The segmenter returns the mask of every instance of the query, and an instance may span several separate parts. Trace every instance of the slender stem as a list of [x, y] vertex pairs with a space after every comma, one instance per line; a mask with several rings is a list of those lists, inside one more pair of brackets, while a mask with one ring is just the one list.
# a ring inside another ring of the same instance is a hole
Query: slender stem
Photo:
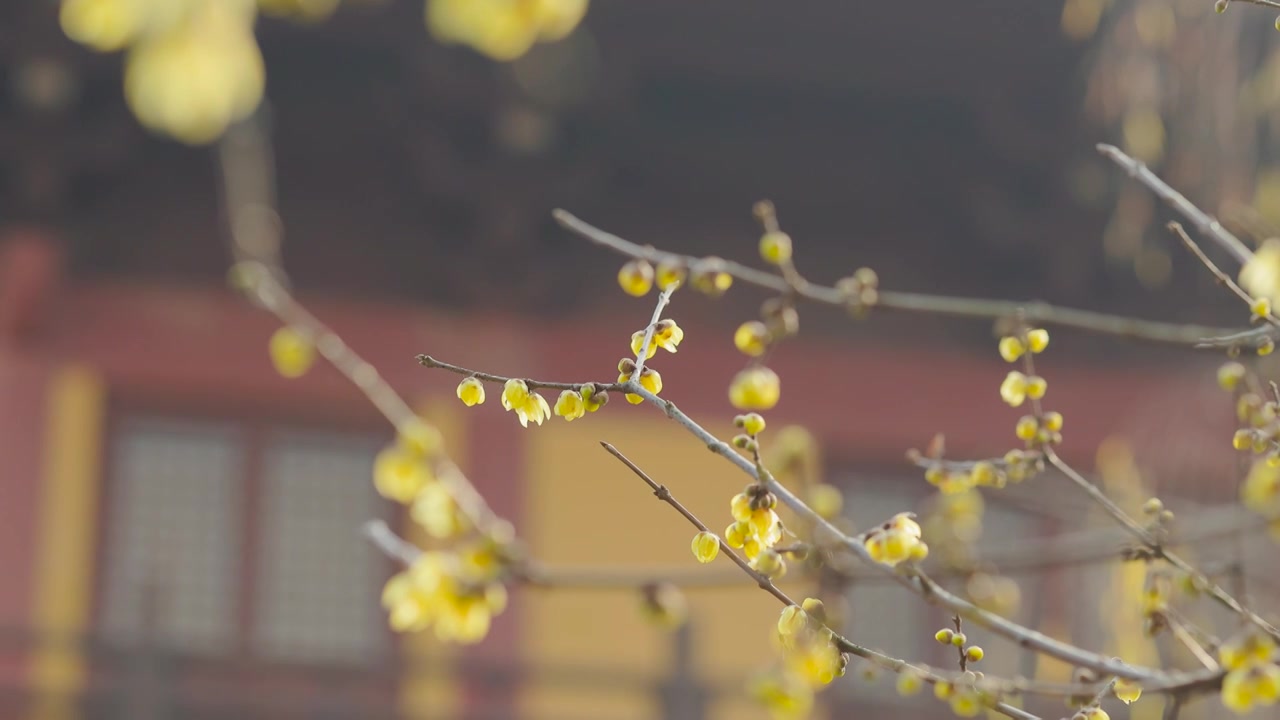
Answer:
[[653, 339], [657, 324], [660, 320], [662, 312], [670, 301], [672, 293], [681, 285], [677, 282], [671, 285], [660, 293], [649, 323], [645, 329], [641, 346], [636, 356], [635, 369], [631, 376], [634, 381], [640, 378], [648, 355], [648, 348]]
[[[1167, 226], [1214, 276], [1218, 282], [1228, 288], [1248, 306], [1251, 311], [1257, 307], [1257, 301], [1227, 274], [1216, 265], [1190, 237], [1179, 223], [1173, 221]], [[1280, 326], [1280, 320], [1269, 310], [1261, 319], [1273, 326]]]
[[[928, 682], [955, 682], [955, 677], [944, 677], [926, 667], [914, 665], [872, 649], [861, 646], [834, 632], [831, 637], [841, 651], [856, 655], [894, 672], [909, 669], [918, 673]], [[610, 443], [602, 441], [601, 446], [622, 463], [651, 488], [655, 496], [672, 507], [700, 531], [712, 532], [698, 517], [675, 498], [667, 487], [656, 482], [642, 469]], [[722, 553], [732, 561], [762, 589], [787, 606], [800, 606], [774, 584], [770, 578], [755, 570], [746, 559], [738, 555], [720, 536], [716, 535]], [[1002, 702], [997, 702], [992, 707], [997, 711], [1016, 720], [1040, 720], [1036, 716]]]
[[1244, 264], [1252, 257], [1252, 253], [1245, 244], [1224, 227], [1218, 220], [1201, 210], [1151, 171], [1145, 164], [1131, 157], [1116, 147], [1100, 143], [1097, 147], [1099, 153], [1111, 160], [1185, 218], [1201, 233], [1210, 238], [1232, 256], [1239, 264]]
[[[471, 370], [457, 365], [442, 361], [425, 354], [419, 354], [415, 358], [418, 363], [424, 367], [444, 370], [457, 374], [475, 378], [485, 382], [503, 384], [514, 378], [495, 374]], [[522, 378], [530, 390], [540, 389], [579, 390], [584, 385], [589, 384], [584, 382], [574, 383], [541, 381]], [[608, 389], [613, 389], [621, 386], [615, 383], [598, 383]]]
[[1046, 456], [1052, 464], [1084, 491], [1115, 519], [1145, 545], [1175, 568], [1191, 575], [1205, 586], [1210, 597], [1255, 625], [1274, 638], [1280, 639], [1280, 630], [1244, 606], [1219, 585], [1180, 556], [1163, 547], [1150, 532], [1111, 500], [1099, 489], [1066, 463], [1050, 448], [1045, 448]]
[[[883, 310], [987, 320], [1010, 318], [1021, 312], [1028, 322], [1052, 325], [1164, 344], [1192, 345], [1206, 338], [1230, 335], [1239, 332], [1239, 328], [1224, 328], [1153, 321], [1055, 306], [1037, 301], [1021, 302], [941, 296], [880, 290], [875, 307]], [[741, 282], [781, 294], [790, 293], [811, 302], [841, 307], [847, 307], [851, 299], [838, 289], [811, 283], [802, 279], [787, 278], [731, 261], [721, 261], [720, 268]], [[645, 259], [653, 263], [667, 262], [696, 269], [706, 261], [701, 258], [664, 251], [634, 243], [596, 227], [563, 210], [555, 210], [552, 215], [563, 227], [593, 243], [628, 257]]]
[[384, 554], [406, 566], [410, 566], [414, 564], [422, 552], [417, 546], [401, 538], [383, 520], [375, 520], [364, 523], [363, 532], [370, 541]]
[[1220, 669], [1219, 665], [1210, 653], [1193, 637], [1181, 620], [1166, 613], [1165, 619], [1176, 639], [1186, 647], [1206, 669], [1216, 671]]

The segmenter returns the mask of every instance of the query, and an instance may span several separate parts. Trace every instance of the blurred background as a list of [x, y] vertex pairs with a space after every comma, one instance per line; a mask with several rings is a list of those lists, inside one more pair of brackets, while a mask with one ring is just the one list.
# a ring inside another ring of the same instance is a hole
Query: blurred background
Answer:
[[[256, 26], [267, 73], [265, 114], [274, 144], [284, 261], [297, 294], [445, 432], [455, 458], [541, 561], [569, 569], [608, 567], [690, 577], [689, 527], [595, 444], [612, 441], [717, 528], [743, 479], [657, 414], [619, 403], [581, 422], [523, 430], [493, 402], [467, 411], [454, 397], [456, 377], [416, 366], [416, 352], [496, 373], [556, 380], [606, 379], [653, 305], [617, 292], [618, 257], [560, 230], [549, 213], [558, 206], [640, 244], [753, 261], [758, 230], [751, 204], [773, 199], [804, 274], [828, 285], [863, 265], [877, 269], [882, 288], [1055, 303], [1173, 322], [1244, 325], [1246, 315], [1161, 229], [1170, 214], [1093, 152], [1095, 142], [1121, 144], [1247, 238], [1266, 237], [1280, 207], [1275, 124], [1280, 62], [1270, 11], [1236, 2], [1220, 16], [1206, 0], [1061, 0], [886, 3], [596, 0], [575, 32], [506, 63], [430, 39], [419, 0], [350, 1], [317, 24], [263, 17]], [[367, 481], [373, 456], [392, 431], [354, 388], [328, 366], [291, 381], [273, 372], [266, 344], [277, 323], [224, 286], [231, 255], [214, 151], [149, 133], [125, 105], [120, 54], [96, 54], [63, 35], [57, 0], [4, 0], [0, 18], [0, 718], [526, 718], [544, 720], [764, 718], [742, 687], [769, 663], [777, 603], [747, 584], [687, 588], [688, 622], [674, 632], [645, 623], [636, 591], [521, 588], [485, 643], [463, 649], [389, 633], [377, 596], [395, 567], [359, 535], [367, 519], [410, 525]], [[902, 510], [928, 511], [930, 489], [903, 456], [945, 432], [950, 457], [1003, 455], [1016, 417], [995, 392], [1004, 373], [989, 322], [882, 313], [859, 322], [828, 308], [805, 307], [800, 337], [770, 356], [785, 388], [770, 427], [800, 423], [812, 433], [826, 481], [845, 490], [849, 521], [864, 528]], [[1232, 405], [1212, 383], [1216, 357], [1057, 330], [1040, 368], [1067, 423], [1062, 452], [1134, 507], [1155, 491], [1175, 510], [1199, 558], [1264, 598], [1273, 593], [1265, 532], [1242, 512], [1203, 508], [1236, 499]], [[1112, 561], [1121, 543], [1059, 477], [1045, 476], [1006, 494], [988, 495], [981, 549], [1021, 588], [1010, 613], [1050, 634], [1139, 662], [1185, 662], [1166, 645], [1145, 640], [1132, 613], [1143, 575]], [[670, 313], [689, 334], [678, 355], [658, 357], [669, 397], [717, 432], [730, 432], [726, 384], [740, 366], [731, 329], [756, 315], [762, 294], [736, 286], [721, 300], [678, 294]], [[947, 619], [919, 600], [858, 574], [824, 589], [854, 641], [941, 666], [951, 660], [931, 636]], [[820, 695], [820, 716], [945, 717], [949, 711], [931, 698], [898, 699], [891, 678], [867, 682], [854, 671]], [[1065, 681], [1071, 671], [976, 631], [991, 672]], [[1133, 717], [1158, 717], [1159, 699], [1134, 705]], [[1184, 715], [1221, 713], [1212, 699]], [[824, 581], [795, 577], [795, 595]]]

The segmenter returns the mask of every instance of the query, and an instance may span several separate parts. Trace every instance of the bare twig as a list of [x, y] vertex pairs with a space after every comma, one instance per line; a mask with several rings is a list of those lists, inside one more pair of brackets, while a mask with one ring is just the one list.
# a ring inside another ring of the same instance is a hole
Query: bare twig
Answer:
[[1099, 153], [1111, 160], [1185, 218], [1201, 233], [1210, 238], [1232, 256], [1238, 262], [1244, 265], [1252, 256], [1252, 252], [1217, 220], [1203, 211], [1153, 173], [1145, 164], [1131, 157], [1118, 148], [1108, 144], [1100, 144], [1096, 146]]
[[[1227, 336], [1239, 332], [1239, 328], [1223, 328], [1152, 321], [1055, 306], [1039, 301], [1020, 302], [943, 296], [879, 290], [875, 307], [882, 310], [988, 320], [1012, 318], [1020, 312], [1028, 322], [1074, 328], [1086, 331], [1157, 343], [1189, 346], [1209, 337]], [[779, 275], [730, 261], [718, 261], [718, 269], [747, 284], [782, 294], [790, 293], [809, 301], [843, 308], [849, 306], [850, 298], [838, 289], [794, 278], [790, 280]], [[593, 243], [628, 257], [646, 259], [652, 263], [669, 262], [695, 270], [705, 263], [705, 259], [656, 249], [631, 242], [594, 226], [563, 210], [555, 210], [552, 215], [563, 227]]]
[[1220, 670], [1220, 666], [1214, 658], [1195, 638], [1180, 619], [1167, 613], [1163, 616], [1177, 640], [1184, 645], [1205, 668], [1214, 671]]
[[[495, 374], [471, 370], [463, 367], [439, 360], [426, 354], [419, 354], [415, 358], [418, 363], [426, 368], [442, 369], [453, 373], [475, 378], [485, 382], [503, 384], [514, 378]], [[541, 381], [532, 379], [518, 378], [523, 380], [530, 390], [545, 389], [568, 390], [579, 390], [587, 382], [577, 383]], [[619, 386], [615, 383], [598, 383], [609, 390]]]

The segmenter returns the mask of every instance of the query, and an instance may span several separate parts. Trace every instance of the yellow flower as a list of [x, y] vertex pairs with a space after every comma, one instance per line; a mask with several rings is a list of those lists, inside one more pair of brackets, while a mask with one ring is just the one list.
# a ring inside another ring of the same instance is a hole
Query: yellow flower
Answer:
[[1139, 699], [1142, 693], [1142, 689], [1140, 685], [1133, 681], [1120, 678], [1116, 680], [1113, 690], [1116, 697], [1126, 704], [1131, 704]]
[[580, 393], [583, 397], [585, 408], [587, 412], [595, 412], [608, 403], [609, 397], [607, 391], [601, 390], [597, 390], [593, 384], [589, 384], [582, 387]]
[[417, 588], [408, 573], [401, 573], [392, 577], [383, 588], [382, 603], [389, 612], [388, 620], [392, 629], [397, 632], [411, 632], [425, 629], [432, 620], [433, 603], [431, 597]]
[[527, 427], [530, 420], [539, 425], [551, 415], [551, 410], [545, 399], [538, 393], [529, 391], [526, 383], [522, 380], [510, 379], [505, 384], [501, 400], [504, 409], [515, 412], [522, 426]]
[[1257, 693], [1249, 668], [1240, 668], [1227, 673], [1223, 680], [1221, 695], [1223, 704], [1232, 711], [1242, 715], [1248, 713], [1253, 707], [1257, 701]]
[[580, 22], [587, 9], [587, 0], [426, 0], [426, 20], [429, 31], [441, 42], [465, 44], [498, 61], [514, 60], [524, 54], [538, 41], [555, 41], [567, 36]]
[[720, 547], [719, 539], [712, 533], [705, 531], [696, 534], [693, 539], [692, 544], [692, 551], [695, 557], [699, 562], [704, 564], [712, 562], [718, 554]]
[[1217, 376], [1218, 383], [1222, 389], [1229, 391], [1234, 391], [1246, 374], [1246, 370], [1244, 366], [1238, 362], [1233, 361], [1224, 364], [1218, 369]]
[[635, 297], [642, 297], [648, 293], [653, 283], [653, 267], [645, 260], [633, 260], [623, 265], [618, 274], [618, 281], [624, 292]]
[[1043, 424], [1046, 429], [1052, 432], [1057, 432], [1061, 431], [1064, 424], [1064, 418], [1062, 414], [1054, 411], [1050, 411], [1043, 414]]
[[741, 521], [736, 521], [726, 528], [725, 535], [725, 541], [730, 547], [739, 549], [743, 548], [748, 538], [751, 537], [750, 532], [749, 524]]
[[735, 347], [744, 354], [755, 357], [763, 354], [767, 348], [770, 338], [769, 330], [764, 323], [757, 321], [744, 322], [735, 332], [734, 337]]
[[761, 676], [753, 680], [749, 688], [752, 697], [766, 708], [775, 720], [798, 720], [809, 715], [812, 709], [814, 701], [813, 690], [811, 686], [789, 674], [778, 676]]
[[779, 634], [784, 637], [790, 637], [795, 635], [808, 627], [809, 619], [808, 615], [800, 606], [794, 605], [789, 605], [782, 610], [779, 619], [777, 629]]
[[839, 489], [831, 485], [822, 483], [815, 485], [809, 489], [808, 498], [810, 507], [822, 518], [829, 520], [840, 516], [843, 506], [843, 495]]
[[1276, 643], [1270, 636], [1257, 632], [1251, 632], [1226, 641], [1219, 649], [1219, 660], [1227, 670], [1234, 670], [1260, 663], [1267, 663], [1271, 662], [1276, 652]]
[[920, 692], [924, 684], [924, 677], [917, 671], [910, 668], [906, 668], [898, 674], [896, 685], [896, 690], [899, 695], [906, 697], [914, 695]]
[[305, 374], [315, 362], [315, 348], [308, 338], [286, 325], [275, 331], [269, 340], [269, 353], [275, 370], [284, 378], [295, 379]]
[[1043, 397], [1047, 390], [1047, 382], [1043, 377], [1037, 376], [1031, 376], [1026, 378], [1026, 397], [1033, 399], [1039, 399]]
[[1000, 387], [1000, 395], [1005, 402], [1011, 406], [1016, 407], [1022, 405], [1027, 396], [1027, 378], [1023, 373], [1016, 371], [1010, 371]]
[[1264, 460], [1255, 460], [1252, 465], [1240, 490], [1242, 503], [1250, 510], [1266, 516], [1274, 516], [1280, 513], [1280, 469], [1272, 466]]
[[1035, 438], [1039, 429], [1039, 423], [1035, 417], [1029, 415], [1021, 417], [1017, 422], [1015, 428], [1015, 435], [1020, 439], [1026, 441], [1030, 441]]
[[776, 579], [782, 577], [786, 571], [786, 564], [780, 554], [769, 548], [766, 548], [761, 550], [757, 556], [752, 560], [751, 564], [754, 569], [761, 574], [769, 578]]
[[1037, 354], [1042, 352], [1046, 349], [1049, 342], [1049, 334], [1047, 330], [1043, 329], [1032, 329], [1027, 332], [1027, 346], [1030, 351]]
[[149, 34], [139, 39], [130, 50], [125, 64], [125, 93], [129, 106], [144, 126], [192, 145], [206, 144], [218, 138], [231, 123], [247, 117], [257, 108], [263, 93], [265, 74], [262, 56], [253, 33], [253, 7], [237, 1], [200, 4], [200, 10], [165, 32]]
[[757, 366], [744, 369], [735, 376], [729, 390], [730, 403], [735, 407], [744, 410], [770, 410], [776, 405], [780, 397], [780, 380], [777, 374], [767, 367]]
[[466, 528], [467, 524], [453, 497], [445, 486], [438, 482], [429, 482], [419, 492], [414, 499], [410, 512], [412, 519], [425, 529], [428, 534], [439, 539], [446, 539], [457, 536]]
[[[665, 319], [655, 325], [649, 346], [645, 352], [645, 359], [653, 357], [659, 347], [669, 351], [675, 353], [684, 336], [684, 332], [673, 320]], [[639, 356], [647, 329], [633, 333], [631, 340], [631, 347], [633, 354]]]
[[662, 261], [657, 266], [655, 270], [655, 284], [659, 289], [664, 291], [673, 285], [684, 282], [687, 275], [687, 271], [683, 265], [674, 264], [668, 261]]
[[978, 662], [982, 660], [985, 654], [983, 649], [980, 646], [974, 645], [966, 648], [965, 653], [966, 660], [969, 662]]
[[998, 346], [999, 352], [1002, 358], [1008, 362], [1014, 362], [1020, 358], [1024, 353], [1026, 349], [1022, 342], [1019, 338], [1012, 336], [1006, 336], [1001, 339]]
[[121, 49], [138, 36], [145, 25], [147, 9], [143, 0], [63, 0], [60, 10], [60, 23], [65, 34], [71, 39], [99, 51], [108, 52]]
[[972, 687], [959, 687], [949, 696], [949, 704], [953, 713], [960, 717], [974, 717], [981, 713], [984, 706], [981, 695]]
[[817, 686], [829, 684], [843, 672], [844, 659], [839, 650], [826, 638], [815, 635], [797, 644], [795, 648], [787, 654], [787, 662], [789, 669], [812, 685]]
[[789, 235], [780, 231], [772, 231], [764, 233], [759, 242], [759, 251], [762, 258], [765, 262], [775, 265], [781, 265], [790, 261], [792, 256], [792, 241]]
[[413, 418], [398, 429], [397, 444], [404, 452], [421, 459], [432, 459], [440, 453], [443, 447], [444, 440], [439, 430], [435, 427], [418, 418]]
[[[661, 375], [656, 371], [650, 368], [644, 367], [641, 372], [639, 383], [643, 388], [656, 395], [661, 392], [663, 385]], [[625, 396], [628, 402], [632, 404], [641, 404], [644, 400], [643, 396], [628, 392]], [[624, 372], [618, 376], [618, 382], [623, 383], [628, 382], [631, 378], [630, 373]]]
[[555, 405], [554, 410], [555, 414], [565, 418], [568, 422], [581, 417], [586, 413], [586, 402], [584, 401], [580, 392], [572, 390], [564, 390], [559, 397]]
[[487, 634], [491, 626], [492, 614], [484, 594], [469, 594], [465, 595], [453, 595], [440, 604], [440, 613], [436, 620], [435, 630], [438, 639], [447, 642], [456, 642], [460, 644], [471, 644], [481, 641]]
[[696, 289], [712, 297], [718, 297], [728, 290], [733, 282], [733, 277], [724, 270], [724, 261], [715, 257], [704, 258], [695, 268], [691, 282]]
[[765, 419], [759, 414], [753, 412], [735, 418], [735, 425], [741, 428], [749, 435], [754, 436], [764, 431], [766, 427]]
[[465, 379], [458, 385], [456, 393], [458, 398], [467, 406], [471, 407], [479, 404], [483, 404], [486, 398], [484, 384], [477, 378], [473, 376]]
[[402, 448], [393, 446], [380, 451], [375, 459], [373, 474], [375, 487], [378, 493], [384, 497], [405, 504], [410, 503], [425, 486], [434, 479], [430, 468], [421, 458], [406, 452]]
[[1263, 242], [1248, 261], [1243, 265], [1239, 274], [1240, 285], [1254, 298], [1268, 298], [1274, 306], [1280, 304], [1280, 239], [1271, 238]]

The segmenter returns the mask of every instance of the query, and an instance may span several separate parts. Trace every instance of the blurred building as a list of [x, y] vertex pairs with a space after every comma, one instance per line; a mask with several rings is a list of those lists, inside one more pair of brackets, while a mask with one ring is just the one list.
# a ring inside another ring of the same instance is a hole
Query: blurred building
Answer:
[[[797, 241], [800, 268], [827, 282], [867, 264], [895, 287], [981, 296], [1029, 297], [1201, 320], [1214, 310], [1126, 290], [1101, 264], [1096, 218], [1071, 203], [1061, 178], [1087, 137], [1070, 111], [1075, 50], [1057, 35], [1057, 9], [991, 2], [862, 10], [830, 4], [754, 6], [717, 2], [597, 3], [582, 34], [507, 68], [428, 42], [414, 2], [344, 12], [322, 27], [264, 27], [286, 244], [283, 252], [301, 298], [445, 430], [460, 464], [540, 559], [559, 567], [687, 568], [689, 528], [595, 445], [610, 440], [707, 518], [728, 523], [727, 500], [745, 481], [658, 414], [619, 402], [585, 420], [524, 431], [493, 402], [468, 411], [452, 398], [456, 377], [416, 366], [415, 353], [520, 377], [606, 380], [651, 306], [615, 291], [616, 258], [555, 228], [548, 211], [561, 205], [638, 242], [749, 259], [755, 246], [750, 203], [771, 196]], [[521, 589], [484, 645], [455, 650], [386, 632], [377, 594], [393, 567], [358, 536], [370, 517], [408, 526], [368, 483], [372, 455], [391, 433], [365, 400], [328, 367], [291, 382], [272, 373], [265, 349], [274, 322], [221, 287], [229, 259], [211, 155], [151, 139], [131, 121], [120, 97], [118, 58], [85, 55], [58, 36], [52, 3], [7, 3], [0, 10], [0, 45], [6, 91], [0, 113], [0, 628], [0, 716], [64, 718], [722, 718], [744, 714], [743, 679], [770, 662], [768, 635], [777, 607], [749, 586], [690, 590], [692, 620], [684, 634], [663, 634], [640, 621], [635, 592]], [[830, 479], [849, 491], [849, 515], [863, 526], [919, 504], [929, 489], [902, 457], [942, 430], [955, 457], [1004, 452], [1017, 416], [995, 393], [1004, 372], [986, 324], [897, 316], [857, 323], [817, 308], [803, 313], [804, 335], [775, 354], [786, 392], [770, 426], [802, 421], [821, 442]], [[1230, 411], [1190, 355], [1153, 356], [1063, 333], [1043, 362], [1054, 406], [1069, 418], [1065, 455], [1091, 467], [1094, 447], [1116, 432], [1131, 438], [1158, 488], [1184, 483], [1202, 501], [1231, 497], [1231, 485], [1195, 486], [1202, 473], [1230, 474]], [[671, 313], [689, 333], [679, 355], [658, 358], [669, 397], [722, 433], [730, 430], [726, 383], [739, 365], [730, 329], [754, 315], [761, 295], [736, 287], [722, 302], [678, 295]], [[925, 605], [867, 581], [848, 590], [853, 638], [910, 657], [943, 663], [929, 630], [945, 620]], [[1085, 506], [1070, 494], [1033, 491], [990, 516], [992, 531], [1037, 538], [1068, 527]], [[1064, 569], [1025, 576], [1023, 618], [1050, 629], [1090, 625], [1091, 615], [1061, 595], [1075, 578]], [[900, 707], [887, 689], [848, 678], [824, 697], [831, 706], [925, 715], [939, 709], [923, 702]], [[1011, 647], [985, 641], [994, 666], [1030, 674], [1044, 671]]]

